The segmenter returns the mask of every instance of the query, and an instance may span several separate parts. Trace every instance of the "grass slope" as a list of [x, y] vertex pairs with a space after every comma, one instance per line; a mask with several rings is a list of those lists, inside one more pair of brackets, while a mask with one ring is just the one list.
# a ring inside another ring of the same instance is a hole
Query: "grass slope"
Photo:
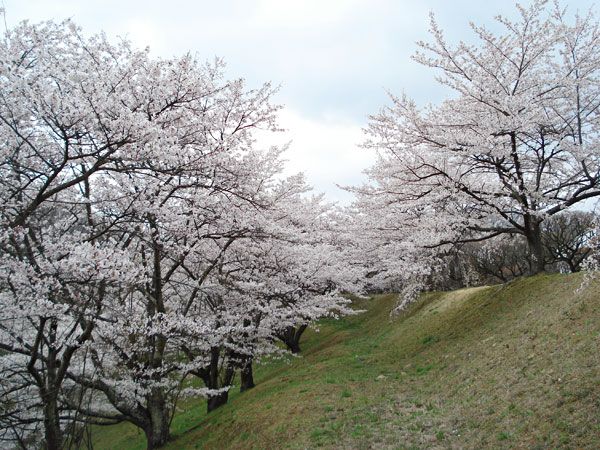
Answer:
[[[582, 293], [575, 293], [582, 281], [579, 275], [542, 275], [501, 285], [425, 295], [409, 311], [393, 319], [388, 316], [395, 300], [391, 294], [356, 303], [368, 312], [340, 321], [324, 321], [319, 333], [306, 332], [302, 357], [260, 365], [256, 373], [257, 387], [249, 392], [234, 395], [228, 405], [207, 416], [204, 401], [191, 400], [183, 404], [172, 425], [174, 439], [167, 449], [220, 448], [534, 448], [600, 448], [600, 295], [597, 283]], [[122, 425], [96, 430], [96, 449], [145, 449], [144, 436], [132, 427]]]

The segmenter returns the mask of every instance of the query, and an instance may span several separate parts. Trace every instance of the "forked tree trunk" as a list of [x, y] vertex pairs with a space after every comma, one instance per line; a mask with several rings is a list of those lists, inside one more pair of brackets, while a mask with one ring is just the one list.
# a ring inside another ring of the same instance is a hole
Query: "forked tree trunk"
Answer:
[[295, 354], [300, 353], [301, 349], [299, 344], [301, 336], [306, 329], [308, 324], [303, 324], [296, 328], [291, 326], [287, 328], [282, 332], [278, 336], [285, 344], [292, 353]]
[[[211, 350], [211, 360], [209, 368], [202, 377], [207, 388], [212, 389], [219, 389], [230, 385], [235, 374], [235, 368], [229, 363], [222, 374], [219, 373], [219, 363], [220, 355], [222, 350], [218, 347], [213, 347]], [[228, 399], [228, 391], [210, 396], [207, 400], [207, 412], [211, 412], [227, 403]]]

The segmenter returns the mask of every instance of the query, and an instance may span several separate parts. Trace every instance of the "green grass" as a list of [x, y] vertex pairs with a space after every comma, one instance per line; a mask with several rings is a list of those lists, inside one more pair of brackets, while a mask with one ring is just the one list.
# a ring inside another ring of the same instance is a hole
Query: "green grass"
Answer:
[[[582, 281], [579, 275], [542, 275], [501, 285], [442, 293], [427, 293], [403, 315], [391, 318], [389, 314], [396, 300], [392, 294], [355, 302], [365, 313], [342, 321], [322, 321], [319, 333], [306, 331], [302, 357], [259, 364], [255, 376], [257, 387], [242, 394], [234, 393], [228, 405], [206, 416], [204, 401], [192, 399], [181, 404], [172, 426], [173, 439], [167, 449], [281, 448], [598, 448], [600, 437], [600, 285], [594, 284], [582, 293], [575, 292]], [[145, 449], [145, 437], [132, 426], [120, 425], [95, 430], [96, 449]]]

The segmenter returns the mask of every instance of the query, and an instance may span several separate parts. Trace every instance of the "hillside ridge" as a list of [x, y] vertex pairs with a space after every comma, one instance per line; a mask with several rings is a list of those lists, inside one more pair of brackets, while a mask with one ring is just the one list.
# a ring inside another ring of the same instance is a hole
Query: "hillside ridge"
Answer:
[[[367, 311], [351, 318], [321, 321], [319, 332], [307, 332], [301, 357], [267, 361], [256, 367], [257, 387], [240, 395], [235, 388], [230, 403], [207, 416], [202, 399], [183, 402], [172, 426], [174, 439], [165, 447], [169, 449], [206, 448], [474, 448], [597, 448], [600, 443], [600, 292], [595, 282], [579, 293], [582, 277], [578, 275], [539, 275], [505, 284], [423, 294], [420, 300], [398, 316], [390, 316], [397, 297], [391, 294], [375, 296], [372, 300], [356, 300], [354, 306]], [[144, 436], [131, 427], [121, 425], [95, 430], [95, 448], [145, 448]]]

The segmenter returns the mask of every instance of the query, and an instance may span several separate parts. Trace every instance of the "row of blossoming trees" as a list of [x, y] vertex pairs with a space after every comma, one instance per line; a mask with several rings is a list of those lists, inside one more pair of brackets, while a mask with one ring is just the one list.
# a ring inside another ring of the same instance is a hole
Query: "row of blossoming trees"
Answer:
[[77, 444], [79, 424], [109, 424], [127, 420], [144, 431], [150, 449], [163, 445], [169, 437], [169, 425], [179, 398], [189, 395], [206, 396], [209, 411], [225, 403], [235, 374], [240, 372], [242, 389], [253, 387], [252, 363], [255, 358], [282, 350], [278, 338], [297, 353], [299, 337], [308, 324], [320, 317], [351, 313], [339, 291], [349, 270], [337, 268], [341, 244], [335, 236], [333, 211], [319, 196], [310, 197], [302, 176], [282, 177], [281, 148], [257, 149], [252, 132], [257, 129], [276, 131], [276, 107], [271, 104], [272, 89], [268, 84], [251, 91], [239, 80], [224, 80], [222, 63], [200, 64], [192, 57], [158, 60], [123, 43], [114, 46], [102, 36], [87, 38], [70, 22], [59, 24], [21, 25], [7, 33], [0, 46], [0, 421], [0, 440], [26, 449], [41, 444], [50, 450]]
[[[421, 43], [415, 60], [439, 71], [439, 80], [455, 94], [439, 105], [421, 109], [405, 95], [371, 119], [365, 146], [380, 152], [367, 186], [353, 188], [357, 201], [344, 211], [335, 210], [308, 190], [301, 177], [282, 177], [281, 148], [257, 149], [255, 129], [277, 131], [277, 107], [271, 104], [272, 87], [248, 90], [240, 80], [224, 80], [222, 63], [200, 64], [191, 57], [157, 60], [124, 44], [112, 45], [102, 36], [85, 38], [73, 24], [22, 25], [6, 34], [0, 49], [0, 438], [16, 446], [76, 447], [81, 424], [109, 424], [127, 420], [144, 431], [150, 449], [165, 444], [178, 398], [193, 395], [206, 396], [209, 411], [225, 403], [237, 373], [242, 391], [253, 386], [252, 365], [256, 358], [287, 348], [298, 353], [300, 336], [309, 324], [321, 317], [353, 313], [339, 292], [360, 286], [404, 291], [402, 306], [464, 258], [469, 245], [487, 242], [480, 250], [492, 262], [507, 235], [525, 243], [531, 274], [545, 270], [545, 246], [555, 238], [565, 242], [562, 224], [576, 219], [556, 220], [572, 207], [600, 195], [600, 29], [592, 13], [569, 21], [559, 6], [536, 0], [529, 8], [519, 7], [516, 21], [499, 17], [500, 34], [473, 25], [479, 44], [450, 46], [432, 18], [432, 43]], [[589, 238], [576, 235], [555, 257], [580, 265], [579, 250], [589, 246]]]
[[440, 104], [421, 108], [407, 96], [392, 97], [392, 105], [370, 118], [365, 148], [378, 150], [379, 160], [368, 172], [370, 184], [352, 189], [358, 197], [352, 211], [354, 232], [367, 236], [360, 240], [361, 253], [376, 269], [370, 274], [373, 286], [404, 290], [404, 301], [410, 301], [418, 291], [434, 282], [437, 274], [443, 273], [459, 248], [485, 242], [482, 252], [496, 253], [494, 248], [506, 249], [507, 236], [524, 241], [531, 274], [546, 270], [545, 246], [552, 246], [552, 258], [570, 263], [573, 271], [581, 261], [579, 255], [591, 245], [586, 230], [571, 239], [573, 231], [555, 232], [574, 225], [568, 211], [600, 196], [600, 27], [593, 13], [571, 15], [557, 3], [536, 0], [526, 7], [517, 5], [516, 19], [497, 16], [497, 32], [471, 24], [477, 43], [450, 45], [432, 15], [430, 32], [433, 40], [418, 43], [420, 49], [412, 59], [436, 71], [438, 82], [445, 86], [451, 96]]

